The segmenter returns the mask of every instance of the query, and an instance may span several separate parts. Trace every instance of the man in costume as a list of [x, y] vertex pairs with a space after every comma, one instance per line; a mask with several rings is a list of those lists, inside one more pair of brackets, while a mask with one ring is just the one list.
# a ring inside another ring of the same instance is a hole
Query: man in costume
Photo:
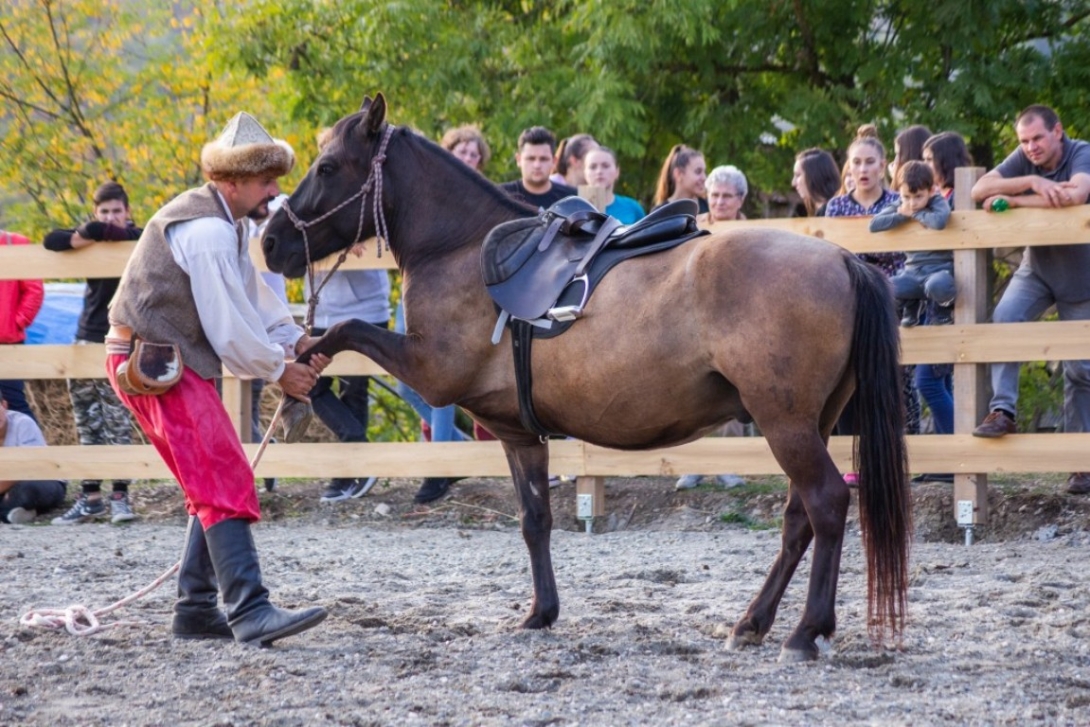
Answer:
[[[218, 138], [203, 147], [200, 163], [208, 184], [185, 192], [160, 209], [145, 227], [110, 306], [107, 370], [111, 383], [180, 483], [190, 517], [178, 578], [178, 596], [172, 628], [175, 637], [188, 639], [233, 638], [240, 642], [264, 646], [317, 625], [328, 615], [322, 607], [289, 612], [272, 606], [263, 583], [250, 524], [261, 518], [252, 471], [215, 386], [222, 364], [238, 376], [277, 382], [286, 394], [305, 400], [330, 359], [318, 355], [309, 364], [287, 363], [311, 344], [284, 304], [262, 280], [250, 260], [243, 221], [249, 215], [266, 216], [268, 203], [280, 193], [277, 180], [292, 168], [295, 156], [287, 143], [273, 139], [251, 115], [241, 113], [232, 118]], [[181, 377], [162, 394], [140, 393], [118, 366], [138, 364], [130, 355], [137, 340], [151, 344], [174, 344], [181, 357]], [[217, 593], [221, 595], [227, 616], [217, 607]]]

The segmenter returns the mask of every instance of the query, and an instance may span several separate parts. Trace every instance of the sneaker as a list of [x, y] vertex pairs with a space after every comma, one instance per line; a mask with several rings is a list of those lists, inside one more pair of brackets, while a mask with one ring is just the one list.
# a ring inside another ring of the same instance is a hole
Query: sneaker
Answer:
[[929, 325], [949, 325], [953, 323], [953, 304], [943, 305], [935, 303], [931, 303], [928, 307], [927, 312], [927, 318]]
[[414, 502], [418, 504], [424, 504], [438, 499], [446, 495], [452, 485], [456, 480], [462, 478], [438, 477], [432, 477], [424, 479], [418, 491], [414, 497]]
[[954, 483], [954, 475], [949, 473], [924, 473], [916, 476], [911, 479], [911, 484], [921, 484], [929, 482]]
[[348, 497], [354, 499], [359, 498], [367, 494], [373, 487], [377, 481], [377, 476], [363, 477], [353, 479], [351, 484], [348, 489]]
[[857, 488], [859, 485], [859, 480], [858, 473], [854, 472], [848, 472], [843, 475], [843, 479], [849, 488]]
[[135, 516], [126, 492], [113, 492], [109, 499], [111, 518], [113, 524], [135, 520]]
[[84, 523], [106, 515], [106, 504], [103, 499], [89, 500], [85, 495], [81, 494], [70, 509], [64, 514], [55, 518], [51, 521], [53, 525], [70, 525]]
[[986, 438], [998, 438], [1010, 434], [1016, 433], [1016, 424], [1014, 418], [1006, 412], [1000, 409], [996, 409], [987, 415], [983, 421], [972, 433], [973, 436]]
[[6, 519], [9, 524], [26, 524], [32, 522], [35, 518], [37, 514], [35, 510], [30, 510], [20, 507], [13, 507], [7, 514]]
[[357, 487], [357, 480], [354, 478], [333, 478], [327, 488], [320, 497], [320, 502], [325, 503], [337, 502], [353, 497], [352, 493], [353, 489]]
[[550, 489], [554, 489], [560, 486], [563, 482], [563, 478], [558, 475], [550, 475], [548, 479], [548, 485]]
[[727, 489], [743, 485], [747, 482], [743, 477], [733, 474], [722, 474], [715, 476], [720, 486]]
[[690, 474], [688, 475], [684, 475], [678, 479], [675, 485], [675, 490], [682, 490], [695, 488], [700, 484], [703, 479], [703, 475], [698, 475]]
[[1072, 473], [1068, 479], [1066, 491], [1070, 494], [1090, 494], [1090, 473]]

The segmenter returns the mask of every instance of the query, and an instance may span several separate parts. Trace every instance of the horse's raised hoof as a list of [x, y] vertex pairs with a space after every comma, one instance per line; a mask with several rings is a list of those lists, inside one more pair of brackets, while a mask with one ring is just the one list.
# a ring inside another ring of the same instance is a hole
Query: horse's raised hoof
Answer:
[[288, 396], [281, 414], [282, 433], [281, 442], [286, 443], [295, 443], [301, 440], [305, 434], [314, 416], [314, 412], [311, 404]]
[[726, 642], [726, 649], [729, 651], [738, 651], [748, 646], [760, 646], [763, 642], [763, 636], [755, 632], [748, 631], [746, 632], [732, 634]]

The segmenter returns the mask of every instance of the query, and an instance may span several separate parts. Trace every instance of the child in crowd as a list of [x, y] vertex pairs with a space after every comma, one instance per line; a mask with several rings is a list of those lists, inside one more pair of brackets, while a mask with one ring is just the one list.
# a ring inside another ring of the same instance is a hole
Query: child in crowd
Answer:
[[[918, 251], [907, 254], [904, 270], [891, 277], [895, 296], [903, 309], [902, 326], [910, 327], [919, 324], [921, 309], [925, 307], [928, 320], [933, 324], [950, 324], [956, 289], [953, 273], [952, 250], [938, 251]], [[943, 195], [934, 190], [934, 175], [929, 165], [919, 161], [911, 161], [897, 167], [895, 183], [901, 201], [886, 206], [871, 220], [870, 231], [875, 232], [888, 230], [914, 219], [927, 228], [939, 230], [944, 228], [950, 215], [950, 208]]]

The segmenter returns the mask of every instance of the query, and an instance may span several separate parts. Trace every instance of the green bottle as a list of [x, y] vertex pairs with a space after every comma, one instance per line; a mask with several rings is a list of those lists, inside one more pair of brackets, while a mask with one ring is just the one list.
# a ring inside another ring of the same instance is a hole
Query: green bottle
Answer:
[[1000, 212], [1007, 211], [1010, 207], [1009, 203], [1006, 199], [1000, 198], [993, 201], [991, 205], [991, 210], [995, 212]]

